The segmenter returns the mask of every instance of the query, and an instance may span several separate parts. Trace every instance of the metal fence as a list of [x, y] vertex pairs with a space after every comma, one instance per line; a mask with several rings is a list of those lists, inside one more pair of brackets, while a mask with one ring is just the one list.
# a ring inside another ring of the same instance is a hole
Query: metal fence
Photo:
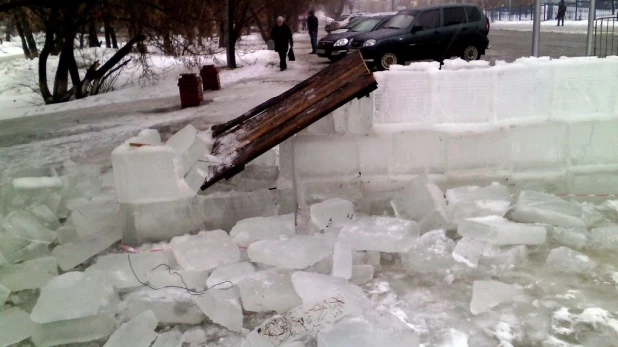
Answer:
[[600, 17], [595, 20], [594, 35], [594, 46], [593, 55], [600, 57], [606, 57], [612, 55], [618, 55], [618, 40], [616, 37], [616, 28], [618, 19], [615, 15], [610, 17]]
[[[533, 5], [521, 5], [519, 6], [505, 6], [488, 8], [484, 11], [491, 21], [526, 21], [533, 20]], [[587, 20], [589, 13], [589, 1], [581, 0], [566, 3], [567, 8], [565, 20]], [[615, 15], [618, 1], [601, 1], [597, 0], [595, 18], [608, 17]], [[558, 3], [543, 3], [541, 13], [543, 21], [550, 20], [555, 20], [558, 12]]]

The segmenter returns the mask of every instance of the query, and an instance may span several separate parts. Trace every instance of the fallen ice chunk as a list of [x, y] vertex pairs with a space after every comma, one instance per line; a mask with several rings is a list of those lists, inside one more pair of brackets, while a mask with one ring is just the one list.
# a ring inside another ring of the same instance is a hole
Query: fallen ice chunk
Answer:
[[9, 346], [15, 344], [28, 338], [31, 336], [34, 330], [34, 325], [31, 321], [28, 313], [17, 307], [13, 307], [2, 311], [0, 311], [0, 346]]
[[24, 260], [24, 254], [26, 249], [31, 243], [28, 241], [21, 238], [17, 238], [12, 236], [0, 234], [0, 265], [5, 264], [18, 262]]
[[33, 190], [50, 189], [57, 190], [62, 189], [63, 183], [61, 179], [57, 177], [22, 177], [13, 179], [12, 182], [13, 188], [16, 190]]
[[153, 290], [149, 288], [143, 288], [126, 296], [125, 300], [127, 304], [127, 315], [130, 319], [136, 317], [146, 311], [151, 310], [156, 316], [160, 324], [198, 324], [204, 320], [205, 316], [203, 312], [198, 307], [193, 297], [188, 291], [178, 288], [165, 288], [157, 290]]
[[174, 286], [182, 288], [187, 288], [193, 291], [201, 291], [205, 289], [207, 280], [209, 273], [208, 271], [191, 271], [171, 269], [164, 266], [159, 266], [152, 271], [147, 272], [145, 278], [150, 285], [156, 288], [162, 288], [168, 286]]
[[352, 268], [352, 276], [349, 282], [358, 285], [363, 284], [373, 279], [374, 273], [374, 266], [370, 265], [354, 265]]
[[130, 143], [150, 145], [161, 145], [161, 138], [159, 132], [155, 129], [142, 129], [138, 134], [138, 135], [125, 141]]
[[298, 235], [287, 240], [263, 240], [252, 243], [247, 249], [248, 255], [251, 261], [287, 269], [304, 269], [331, 255], [333, 250], [332, 245], [325, 238], [317, 236]]
[[201, 190], [201, 187], [209, 176], [209, 167], [215, 164], [211, 164], [207, 162], [198, 160], [193, 165], [189, 170], [185, 177], [185, 181], [187, 185], [191, 188], [191, 190], [197, 193]]
[[74, 225], [64, 225], [62, 226], [56, 230], [57, 236], [57, 241], [59, 244], [63, 244], [70, 243], [77, 241], [79, 239], [76, 228]]
[[372, 216], [361, 218], [344, 226], [339, 234], [338, 239], [351, 245], [354, 250], [368, 250], [392, 253], [402, 253], [408, 251], [412, 246], [420, 233], [418, 224], [414, 221], [389, 217]]
[[60, 223], [58, 217], [54, 213], [48, 206], [36, 204], [29, 207], [27, 211], [33, 215], [42, 225], [51, 230], [56, 230], [60, 227]]
[[86, 238], [80, 239], [72, 243], [63, 244], [58, 246], [52, 251], [52, 255], [56, 257], [59, 265], [62, 270], [67, 271], [95, 256], [108, 248], [113, 244], [121, 239], [122, 235], [122, 230], [111, 230], [104, 233], [100, 233]]
[[257, 217], [245, 219], [238, 222], [231, 230], [230, 235], [237, 245], [246, 247], [256, 241], [270, 239], [280, 239], [281, 236], [293, 237], [295, 234], [295, 219], [294, 214], [286, 214], [286, 215], [267, 217]]
[[275, 311], [279, 313], [283, 313], [294, 307], [300, 305], [302, 301], [295, 291], [290, 278], [290, 273], [285, 271], [278, 271], [273, 269], [256, 272], [244, 278], [239, 284], [239, 288], [243, 307], [246, 311], [259, 312]]
[[152, 347], [181, 347], [183, 343], [183, 336], [181, 332], [176, 330], [165, 332], [166, 333], [159, 334]]
[[301, 271], [297, 271], [292, 274], [291, 279], [294, 289], [302, 299], [304, 305], [309, 306], [313, 305], [335, 295], [341, 295], [346, 304], [344, 315], [350, 315], [359, 314], [365, 309], [371, 306], [369, 299], [366, 297], [361, 288], [353, 284], [347, 283], [347, 281], [341, 278], [320, 274]]
[[154, 330], [158, 323], [156, 316], [152, 311], [146, 311], [135, 317], [129, 321], [123, 324], [110, 336], [109, 340], [105, 343], [104, 347], [124, 347], [128, 346], [143, 347], [150, 347], [153, 341], [157, 338], [157, 334]]
[[2, 307], [5, 303], [9, 296], [11, 292], [12, 291], [0, 282], [0, 307]]
[[0, 266], [0, 282], [8, 287], [11, 291], [15, 292], [28, 289], [36, 289], [41, 287], [58, 275], [57, 262], [54, 257], [46, 257], [32, 260], [20, 264]]
[[338, 241], [334, 243], [333, 256], [333, 260], [332, 275], [336, 277], [340, 277], [346, 279], [350, 279], [352, 276], [353, 267], [352, 248], [348, 243]]
[[412, 329], [383, 327], [373, 324], [362, 317], [356, 317], [343, 320], [337, 323], [331, 328], [322, 330], [318, 333], [317, 340], [318, 347], [373, 347], [378, 346], [401, 347], [419, 347], [419, 337]]
[[461, 222], [458, 228], [459, 235], [470, 237], [496, 245], [510, 245], [523, 244], [534, 245], [546, 243], [546, 236], [547, 232], [546, 227], [536, 225], [517, 223], [511, 222], [504, 218], [496, 216], [471, 218]]
[[589, 238], [589, 242], [588, 247], [592, 249], [611, 250], [618, 250], [618, 225], [609, 225], [604, 227], [594, 228], [590, 231]]
[[[110, 254], [98, 257], [95, 264], [91, 265], [86, 271], [101, 271], [117, 289], [122, 290], [141, 286], [139, 279], [143, 282], [150, 280], [146, 276], [156, 267], [162, 264], [173, 266], [172, 262], [173, 256], [170, 251], [165, 251], [161, 252], [145, 252], [134, 254]], [[129, 256], [131, 263], [129, 265]], [[156, 287], [159, 285], [152, 284]]]
[[452, 253], [453, 257], [457, 262], [464, 263], [472, 268], [477, 268], [480, 258], [483, 254], [487, 244], [486, 242], [468, 237], [464, 237], [456, 243], [457, 244]]
[[485, 187], [473, 186], [466, 186], [450, 189], [446, 191], [446, 198], [448, 202], [448, 208], [451, 221], [456, 224], [468, 218], [496, 215], [501, 217], [505, 215], [512, 201], [509, 189], [505, 186], [495, 182]]
[[566, 201], [553, 195], [549, 194], [531, 191], [521, 191], [515, 205], [515, 209], [511, 213], [511, 218], [515, 221], [533, 223], [544, 223], [556, 226], [568, 227], [585, 226], [582, 207], [574, 203]]
[[321, 230], [333, 227], [338, 227], [354, 218], [354, 205], [352, 202], [339, 198], [335, 198], [311, 205], [310, 208], [311, 216], [311, 220], [314, 225]]
[[77, 234], [80, 238], [84, 238], [101, 233], [108, 233], [114, 230], [122, 231], [123, 225], [123, 221], [120, 217], [120, 209], [115, 197], [98, 197], [90, 199], [77, 199], [72, 201], [68, 204], [69, 208], [72, 212], [71, 217], [76, 229]]
[[109, 336], [114, 331], [115, 325], [114, 317], [107, 313], [102, 313], [97, 315], [76, 319], [40, 324], [36, 324], [32, 337], [32, 340], [37, 347], [44, 347], [62, 345], [76, 343], [83, 343], [103, 338]]
[[238, 285], [242, 279], [251, 274], [255, 272], [255, 268], [251, 263], [247, 262], [241, 262], [221, 266], [216, 268], [207, 279], [206, 284], [208, 288], [212, 288], [214, 286], [222, 286], [222, 288], [230, 287], [228, 286], [233, 285]]
[[402, 254], [402, 264], [407, 271], [422, 273], [427, 274], [437, 272], [445, 274], [455, 263], [452, 253], [456, 245], [454, 241], [446, 236], [444, 230], [436, 230], [424, 234], [418, 239], [415, 242], [408, 252]]
[[474, 281], [473, 288], [472, 299], [470, 303], [470, 310], [473, 315], [476, 315], [488, 311], [504, 302], [510, 301], [514, 298], [523, 295], [523, 290], [514, 286], [500, 282], [491, 280], [483, 280], [481, 281]]
[[566, 247], [559, 247], [551, 251], [547, 259], [546, 264], [547, 266], [559, 271], [567, 273], [580, 274], [586, 273], [592, 270], [596, 267], [596, 263], [593, 261], [586, 255]]
[[56, 237], [56, 233], [40, 223], [34, 215], [26, 211], [21, 210], [17, 210], [12, 212], [4, 218], [2, 226], [6, 230], [7, 235], [33, 242], [36, 242], [48, 244], [52, 242]]
[[182, 173], [184, 175], [188, 172], [199, 157], [203, 156], [209, 152], [206, 144], [201, 139], [197, 137], [197, 130], [193, 125], [189, 124], [168, 139], [166, 144], [175, 150], [177, 159], [182, 163], [183, 170]]
[[240, 252], [237, 246], [225, 231], [221, 230], [216, 230], [212, 231], [203, 231], [194, 236], [187, 235], [174, 237], [171, 241], [172, 250], [180, 266], [185, 270], [198, 271], [207, 271], [222, 265], [238, 262], [240, 258]]
[[390, 202], [393, 208], [397, 217], [413, 220], [419, 223], [421, 233], [437, 229], [447, 228], [449, 224], [445, 195], [440, 188], [435, 184], [429, 181], [426, 176], [418, 176], [405, 188], [397, 193]]
[[588, 240], [588, 232], [587, 228], [583, 227], [564, 228], [562, 227], [554, 227], [552, 235], [554, 240], [563, 245], [576, 249], [581, 249], [587, 244]]
[[243, 315], [239, 291], [237, 287], [233, 287], [228, 289], [211, 289], [196, 299], [197, 304], [204, 313], [215, 323], [225, 327], [232, 331], [241, 332], [243, 325]]
[[527, 249], [525, 245], [521, 245], [508, 248], [504, 247], [495, 246], [488, 244], [479, 262], [479, 267], [485, 270], [491, 270], [502, 271], [511, 269], [525, 262], [528, 254]]

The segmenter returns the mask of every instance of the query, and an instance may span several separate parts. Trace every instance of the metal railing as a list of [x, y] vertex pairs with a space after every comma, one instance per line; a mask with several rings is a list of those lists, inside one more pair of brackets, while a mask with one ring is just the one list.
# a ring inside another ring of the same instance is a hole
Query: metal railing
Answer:
[[610, 16], [606, 17], [600, 17], [595, 19], [594, 32], [594, 43], [593, 56], [606, 57], [612, 55], [618, 55], [618, 38], [616, 38], [616, 30], [618, 18], [617, 16]]

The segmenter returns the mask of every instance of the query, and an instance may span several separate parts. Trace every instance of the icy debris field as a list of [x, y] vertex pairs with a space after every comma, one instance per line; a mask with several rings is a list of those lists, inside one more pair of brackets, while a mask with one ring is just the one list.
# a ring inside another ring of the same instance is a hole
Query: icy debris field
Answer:
[[188, 126], [163, 143], [157, 131], [147, 130], [121, 144], [112, 154], [113, 171], [104, 172], [101, 167], [67, 162], [60, 167], [25, 170], [5, 181], [0, 194], [0, 346], [131, 346], [180, 347], [184, 346], [299, 347], [395, 347], [618, 346], [618, 200], [595, 203], [571, 201], [538, 191], [513, 191], [498, 183], [453, 188], [444, 191], [424, 176], [417, 176], [389, 202], [395, 215], [372, 216], [361, 213], [353, 202], [339, 198], [317, 202], [308, 208], [306, 222], [296, 225], [293, 195], [282, 187], [278, 152], [274, 149], [257, 159], [233, 180], [215, 185], [210, 192], [198, 192], [199, 183], [210, 175], [209, 166], [216, 158], [203, 157], [211, 145], [209, 134]]

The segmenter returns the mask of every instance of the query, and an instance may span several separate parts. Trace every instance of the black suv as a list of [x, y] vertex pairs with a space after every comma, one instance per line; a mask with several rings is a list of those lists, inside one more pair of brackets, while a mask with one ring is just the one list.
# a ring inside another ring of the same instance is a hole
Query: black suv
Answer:
[[388, 69], [391, 64], [402, 64], [406, 61], [432, 59], [440, 61], [453, 56], [458, 56], [468, 61], [479, 59], [485, 52], [489, 45], [488, 35], [490, 27], [489, 20], [476, 5], [444, 5], [433, 7], [402, 11], [388, 21], [378, 30], [355, 36], [351, 45], [351, 49], [359, 49], [366, 62], [374, 64], [376, 68], [383, 70]]
[[348, 53], [350, 40], [354, 37], [361, 34], [379, 29], [387, 20], [393, 17], [393, 15], [387, 15], [383, 16], [363, 17], [356, 17], [361, 18], [357, 23], [349, 27], [348, 31], [341, 33], [331, 34], [321, 39], [318, 44], [317, 52], [318, 56], [328, 58], [333, 61], [343, 57]]

